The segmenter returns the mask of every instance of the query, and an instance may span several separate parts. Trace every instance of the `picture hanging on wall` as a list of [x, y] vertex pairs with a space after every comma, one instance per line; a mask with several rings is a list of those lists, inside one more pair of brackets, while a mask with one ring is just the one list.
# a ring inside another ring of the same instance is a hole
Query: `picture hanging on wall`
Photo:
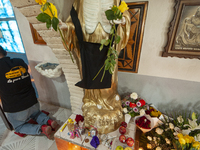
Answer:
[[141, 49], [142, 45], [145, 22], [146, 18], [148, 1], [144, 2], [141, 2], [127, 3], [129, 8], [129, 12], [131, 17], [131, 23], [130, 36], [126, 47], [120, 52], [118, 60], [118, 69], [119, 71], [136, 73], [138, 72], [139, 62]]
[[167, 57], [169, 56], [173, 57], [186, 58], [196, 58], [200, 59], [200, 1], [198, 0], [175, 0], [175, 5], [174, 7], [175, 11], [174, 16], [170, 24], [169, 30], [168, 33], [168, 40], [166, 45], [164, 49], [165, 49], [162, 55], [163, 57]]
[[33, 26], [30, 22], [30, 27], [33, 39], [34, 44], [37, 44], [46, 45], [46, 43], [36, 30], [36, 28], [35, 30]]

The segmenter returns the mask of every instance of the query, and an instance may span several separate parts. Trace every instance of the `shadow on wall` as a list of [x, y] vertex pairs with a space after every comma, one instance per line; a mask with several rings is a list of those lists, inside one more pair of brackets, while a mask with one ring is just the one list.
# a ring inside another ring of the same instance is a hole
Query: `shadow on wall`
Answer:
[[55, 105], [61, 107], [68, 108], [66, 109], [71, 109], [70, 96], [69, 90], [66, 81], [64, 74], [57, 78], [48, 78], [40, 74], [35, 68], [36, 65], [42, 62], [29, 61], [29, 64], [31, 68], [31, 74], [33, 75], [35, 84], [38, 92], [39, 98], [38, 98], [40, 101]]
[[[192, 103], [192, 102], [181, 104], [177, 101], [175, 100], [171, 100], [170, 102], [166, 103], [160, 103], [156, 106], [158, 106], [157, 108], [163, 112], [161, 113], [168, 113], [166, 114], [171, 113], [171, 114], [175, 113], [173, 114], [177, 113], [181, 115], [181, 114], [185, 114], [190, 115], [194, 112], [198, 114], [200, 114], [200, 101], [199, 101]], [[192, 116], [187, 116], [190, 117]]]

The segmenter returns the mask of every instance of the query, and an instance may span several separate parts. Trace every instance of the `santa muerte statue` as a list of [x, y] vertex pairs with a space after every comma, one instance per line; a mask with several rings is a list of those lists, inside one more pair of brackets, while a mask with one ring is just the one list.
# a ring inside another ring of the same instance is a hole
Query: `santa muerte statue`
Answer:
[[[84, 93], [82, 109], [85, 122], [85, 127], [96, 127], [99, 134], [105, 134], [116, 130], [124, 120], [124, 116], [122, 111], [121, 100], [117, 91], [118, 75], [117, 77], [118, 69], [118, 54], [126, 45], [129, 39], [130, 27], [130, 17], [127, 5], [123, 0], [120, 5], [120, 0], [75, 0], [72, 6], [68, 19], [63, 23], [60, 19], [60, 24], [58, 28], [59, 21], [57, 17], [57, 12], [55, 6], [51, 3], [45, 1], [37, 0], [35, 1], [43, 7], [41, 9], [42, 13], [37, 16], [38, 21], [46, 22], [46, 24], [49, 29], [51, 25], [55, 31], [59, 30], [65, 47], [69, 52], [71, 57], [72, 52], [80, 71], [81, 81], [75, 85], [84, 89]], [[55, 1], [55, 3], [59, 3], [62, 1]]]

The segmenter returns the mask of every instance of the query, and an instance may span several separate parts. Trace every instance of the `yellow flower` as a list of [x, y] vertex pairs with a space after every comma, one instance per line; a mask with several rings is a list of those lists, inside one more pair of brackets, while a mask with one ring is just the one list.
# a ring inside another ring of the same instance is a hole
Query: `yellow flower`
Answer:
[[122, 1], [120, 6], [118, 8], [122, 13], [130, 8], [128, 6], [125, 2], [126, 1]]
[[46, 2], [46, 0], [35, 0], [37, 4], [38, 3], [40, 5], [44, 5]]
[[68, 118], [68, 122], [72, 124], [73, 122], [74, 124], [74, 120], [70, 118]]
[[197, 114], [193, 112], [192, 115], [192, 120], [193, 120], [197, 119], [196, 115]]
[[192, 147], [197, 148], [199, 149], [200, 147], [200, 143], [196, 141], [195, 141], [192, 146]]
[[[54, 17], [58, 18], [57, 17], [57, 10], [55, 6], [51, 3], [50, 4], [48, 8], [47, 6], [47, 8], [44, 12], [43, 9], [44, 6], [42, 6], [40, 10], [44, 13], [48, 14], [51, 18], [52, 19]], [[52, 15], [52, 13], [53, 13], [53, 14]]]
[[185, 135], [184, 138], [187, 144], [188, 143], [192, 143], [194, 140], [194, 138], [188, 135]]
[[179, 138], [183, 138], [183, 134], [179, 133], [178, 133], [177, 137]]
[[185, 139], [182, 137], [178, 139], [180, 144], [183, 145], [187, 144], [186, 143]]

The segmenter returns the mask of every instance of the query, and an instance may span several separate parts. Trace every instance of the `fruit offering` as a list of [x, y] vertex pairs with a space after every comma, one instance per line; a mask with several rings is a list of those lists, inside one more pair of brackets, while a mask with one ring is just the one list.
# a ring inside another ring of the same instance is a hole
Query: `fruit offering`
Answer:
[[134, 144], [134, 140], [130, 137], [129, 136], [126, 140], [126, 144], [130, 147], [132, 147]]
[[120, 135], [119, 137], [119, 141], [122, 143], [126, 143], [126, 136], [124, 135]]
[[132, 148], [128, 147], [127, 147], [123, 150], [132, 150]]
[[120, 134], [125, 134], [126, 132], [126, 127], [122, 126], [120, 126], [119, 129]]
[[122, 127], [123, 125], [126, 129], [127, 126], [127, 123], [126, 122], [122, 122], [121, 125]]
[[117, 146], [115, 150], [124, 150], [122, 146]]

